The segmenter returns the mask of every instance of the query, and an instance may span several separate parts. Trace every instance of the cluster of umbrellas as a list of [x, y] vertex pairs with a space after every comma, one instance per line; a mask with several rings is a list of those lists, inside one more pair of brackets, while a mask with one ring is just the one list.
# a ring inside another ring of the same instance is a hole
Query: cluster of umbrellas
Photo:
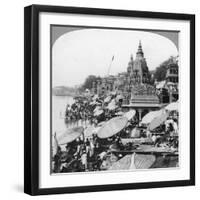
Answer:
[[87, 127], [84, 131], [84, 128], [81, 126], [68, 129], [59, 137], [57, 139], [59, 145], [63, 145], [71, 142], [82, 135], [83, 133], [84, 137], [89, 137], [93, 135], [94, 134], [98, 134], [96, 135], [100, 138], [107, 138], [111, 137], [116, 134], [120, 132], [121, 130], [125, 128], [128, 122], [129, 121], [127, 117], [121, 116], [117, 116], [119, 117], [115, 117], [106, 122], [102, 123], [100, 123], [97, 127], [91, 126]]
[[[107, 138], [112, 136], [118, 133], [127, 126], [129, 120], [130, 120], [135, 116], [136, 112], [135, 110], [131, 110], [125, 113], [122, 112], [118, 113], [120, 116], [115, 117], [105, 122], [103, 122], [99, 123], [97, 127], [92, 126], [88, 127], [84, 130], [84, 128], [80, 126], [81, 127], [76, 127], [68, 129], [59, 137], [56, 139], [58, 140], [58, 144], [62, 145], [70, 142], [81, 136], [82, 133], [85, 137], [89, 137], [96, 133], [99, 138]], [[150, 131], [151, 131], [160, 126], [161, 124], [167, 120], [170, 111], [178, 111], [178, 102], [173, 102], [168, 105], [163, 109], [156, 111], [152, 111], [146, 114], [142, 119], [141, 124], [147, 124]], [[93, 112], [97, 115], [103, 112], [100, 107], [96, 107], [95, 111]], [[135, 129], [133, 129], [132, 132], [133, 135], [137, 134]]]
[[[117, 116], [105, 122], [99, 123], [95, 128], [94, 126], [88, 127], [84, 130], [84, 128], [80, 126], [81, 127], [76, 127], [68, 129], [59, 137], [57, 138], [58, 142], [60, 145], [68, 143], [74, 140], [79, 137], [80, 137], [83, 133], [84, 137], [89, 137], [94, 134], [96, 134], [100, 138], [107, 138], [112, 136], [118, 133], [127, 126], [128, 122], [129, 121], [135, 116], [136, 112], [135, 110], [131, 110], [125, 113], [121, 111], [116, 112], [115, 115]], [[158, 127], [164, 122], [165, 122], [168, 117], [170, 112], [173, 111], [178, 111], [179, 106], [178, 101], [169, 104], [163, 109], [156, 111], [152, 111], [146, 114], [142, 119], [141, 124], [145, 124], [148, 125], [149, 130], [151, 131]], [[115, 96], [115, 98], [111, 95], [108, 96], [102, 101], [107, 104], [106, 109], [110, 110], [110, 111], [114, 110], [116, 111], [118, 106], [116, 103], [117, 102], [121, 99], [123, 99], [123, 96], [119, 94]], [[101, 103], [97, 103], [99, 98], [96, 94], [92, 99], [92, 103], [96, 105], [95, 109], [93, 110], [93, 114], [94, 116], [98, 116], [104, 113], [104, 109], [102, 107]], [[136, 130], [133, 129], [132, 131], [134, 135], [136, 134]]]
[[[117, 102], [119, 102], [122, 98], [123, 100], [123, 96], [119, 94], [120, 95], [118, 95], [114, 98], [112, 97], [116, 95], [110, 95], [106, 97], [103, 101], [104, 106], [106, 104], [108, 105], [104, 108], [107, 109], [110, 111], [113, 111], [117, 109], [118, 107]], [[98, 95], [95, 95], [92, 100], [94, 100], [89, 104], [94, 105], [96, 105], [96, 107], [94, 111], [94, 116], [98, 116], [102, 114], [103, 113], [103, 109], [100, 102], [98, 102], [98, 97], [99, 99]]]
[[160, 82], [156, 85], [156, 89], [160, 89], [165, 88], [166, 84], [168, 86], [173, 86], [176, 84], [172, 82], [166, 82], [165, 80]]
[[164, 122], [166, 121], [169, 116], [169, 113], [172, 111], [178, 111], [179, 107], [178, 100], [177, 102], [173, 102], [169, 104], [163, 109], [156, 111], [152, 111], [146, 114], [142, 119], [141, 124], [146, 124], [150, 125], [148, 126], [150, 131], [151, 131], [158, 127]]
[[71, 128], [68, 129], [57, 138], [57, 140], [59, 145], [63, 145], [73, 141], [74, 140], [79, 137], [80, 137], [81, 133], [82, 134], [84, 130], [85, 129], [81, 126], [77, 127]]
[[127, 125], [128, 121], [129, 120], [125, 117], [115, 117], [113, 118], [104, 124], [100, 129], [97, 134], [99, 138], [107, 138], [112, 136], [116, 134], [122, 130]]
[[178, 102], [173, 102], [169, 104], [165, 107], [166, 110], [171, 111], [178, 111], [179, 109], [179, 102], [177, 101]]
[[[71, 128], [68, 129], [59, 136], [60, 137], [55, 138], [58, 145], [65, 145], [73, 141], [79, 137], [84, 136], [82, 137], [90, 137], [95, 134], [102, 139], [111, 137], [115, 135], [128, 126], [130, 120], [135, 116], [136, 112], [135, 110], [131, 110], [126, 112], [119, 111], [115, 113], [116, 117], [111, 118], [110, 120], [101, 122], [96, 126], [90, 126], [84, 129], [82, 126]], [[139, 154], [135, 154], [125, 156], [116, 162], [112, 163], [108, 170], [112, 170], [116, 169], [118, 170], [131, 169], [145, 169], [150, 168], [156, 159], [154, 155]], [[146, 114], [142, 119], [141, 124], [147, 124], [148, 130], [153, 131], [167, 120], [171, 111], [178, 111], [179, 107], [178, 102], [174, 102], [169, 104], [162, 109], [157, 111], [153, 111]], [[111, 99], [113, 97], [109, 96], [104, 99], [104, 103], [107, 103], [107, 110], [114, 110], [117, 108], [116, 99]], [[96, 108], [93, 111], [95, 116], [101, 115], [104, 111], [101, 105], [96, 104]], [[132, 137], [139, 137], [140, 135], [137, 130], [137, 128], [134, 128], [131, 133]], [[99, 98], [94, 96], [92, 101], [97, 102], [95, 101]], [[117, 95], [118, 99], [122, 98], [122, 96]]]
[[151, 167], [155, 161], [156, 159], [155, 155], [135, 154], [135, 153], [130, 155], [130, 154], [125, 156], [118, 161], [112, 164], [108, 169], [109, 170], [125, 170], [142, 169], [147, 169]]
[[[81, 126], [67, 129], [62, 135], [57, 138], [57, 140], [59, 145], [63, 145], [71, 142], [82, 135], [84, 135], [84, 137], [90, 137], [94, 134], [98, 134], [96, 135], [100, 138], [108, 138], [118, 133], [127, 126], [129, 120], [133, 118], [136, 112], [135, 110], [131, 110], [131, 111], [124, 113], [123, 112], [123, 116], [119, 116], [112, 118], [109, 120], [108, 121], [99, 123], [96, 127], [92, 126], [87, 127], [84, 131], [84, 128]], [[99, 110], [95, 111], [98, 112], [99, 112]]]

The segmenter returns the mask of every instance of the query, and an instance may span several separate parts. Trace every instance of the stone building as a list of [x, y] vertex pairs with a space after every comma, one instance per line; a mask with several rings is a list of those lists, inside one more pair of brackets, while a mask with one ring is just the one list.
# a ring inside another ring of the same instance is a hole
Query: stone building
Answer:
[[149, 83], [150, 79], [150, 76], [148, 68], [146, 61], [145, 57], [144, 59], [144, 54], [142, 49], [141, 40], [139, 43], [138, 49], [137, 51], [135, 60], [133, 59], [133, 55], [131, 55], [130, 60], [128, 64], [127, 73], [128, 74], [130, 78], [129, 80], [130, 84], [134, 84], [132, 85], [143, 83]]
[[178, 63], [178, 57], [173, 57], [175, 58], [171, 58], [169, 65], [168, 63], [167, 70], [165, 80], [157, 84], [156, 89], [157, 87], [157, 92], [160, 99], [160, 102], [165, 104], [166, 103], [170, 103], [178, 100], [179, 96], [179, 89], [178, 85], [179, 81], [178, 68], [179, 68]]
[[120, 73], [116, 76], [111, 76], [103, 77], [102, 80], [95, 83], [93, 83], [93, 92], [98, 94], [101, 95], [105, 94], [105, 95], [110, 92], [115, 91], [122, 94], [130, 93], [134, 86], [138, 84], [148, 84], [150, 81], [151, 76], [150, 75], [146, 61], [144, 57], [144, 53], [143, 53], [141, 41], [140, 40], [135, 60], [133, 59], [133, 55], [130, 56], [130, 59], [128, 63], [127, 71], [125, 72]]
[[178, 82], [178, 65], [177, 61], [174, 60], [174, 61], [169, 64], [167, 68], [166, 76], [166, 80], [167, 82], [171, 82], [177, 84]]
[[102, 95], [106, 95], [114, 91], [115, 92], [122, 95], [124, 97], [122, 107], [125, 110], [135, 109], [139, 120], [141, 120], [142, 116], [148, 112], [152, 110], [156, 110], [160, 108], [160, 104], [158, 96], [156, 94], [156, 90], [154, 86], [150, 84], [151, 82], [151, 77], [143, 51], [141, 41], [139, 41], [138, 49], [134, 60], [133, 55], [131, 55], [128, 64], [126, 72], [119, 73], [117, 76], [110, 76], [104, 77], [96, 83], [93, 83], [93, 90], [95, 94]]

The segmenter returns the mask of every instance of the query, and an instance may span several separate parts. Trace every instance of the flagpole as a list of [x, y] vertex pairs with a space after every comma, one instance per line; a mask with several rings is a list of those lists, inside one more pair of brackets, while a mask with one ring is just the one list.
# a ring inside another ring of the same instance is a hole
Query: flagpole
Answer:
[[111, 65], [114, 59], [114, 54], [110, 62], [110, 64], [108, 70], [107, 76], [109, 76], [110, 71], [111, 67]]

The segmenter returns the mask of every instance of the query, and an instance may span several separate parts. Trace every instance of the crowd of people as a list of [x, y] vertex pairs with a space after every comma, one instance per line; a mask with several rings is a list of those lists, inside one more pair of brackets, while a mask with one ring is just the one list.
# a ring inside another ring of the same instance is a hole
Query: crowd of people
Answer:
[[[83, 125], [87, 123], [92, 124], [97, 124], [102, 121], [108, 120], [114, 116], [119, 111], [121, 111], [121, 102], [114, 99], [118, 96], [115, 93], [114, 95], [110, 95], [111, 99], [115, 100], [116, 105], [116, 109], [107, 109], [108, 103], [109, 102], [104, 102], [105, 96], [96, 96], [88, 98], [84, 97], [79, 97], [75, 98], [75, 102], [71, 105], [67, 104], [65, 114], [65, 122], [67, 126], [79, 125]], [[94, 111], [96, 107], [103, 111], [101, 114], [97, 115], [96, 116]]]
[[[139, 124], [138, 118], [135, 116], [128, 122], [127, 126], [115, 135], [104, 139], [100, 138], [95, 134], [93, 134], [89, 137], [85, 137], [83, 132], [80, 137], [79, 137], [65, 145], [65, 151], [57, 144], [56, 154], [52, 157], [53, 163], [52, 171], [55, 173], [77, 172], [92, 171], [105, 170], [103, 164], [108, 157], [114, 155], [116, 160], [120, 159], [121, 154], [113, 154], [113, 150], [123, 151], [125, 150], [131, 151], [137, 148], [139, 144], [135, 145], [133, 141], [123, 145], [122, 138], [131, 138], [132, 130], [138, 128]], [[111, 94], [108, 102], [105, 100], [109, 98], [104, 96], [80, 97], [75, 98], [75, 102], [71, 105], [67, 105], [65, 113], [65, 121], [67, 128], [71, 126], [83, 126], [85, 129], [89, 126], [97, 127], [103, 122], [109, 121], [112, 118], [122, 113], [122, 101], [117, 94]], [[177, 138], [178, 130], [177, 131], [178, 123], [178, 117], [174, 115], [170, 114], [166, 122], [153, 131], [149, 132], [147, 126], [140, 129], [139, 137], [150, 139], [148, 144], [158, 147], [167, 147], [173, 149], [178, 149], [178, 136]]]
[[93, 137], [89, 139], [83, 140], [83, 137], [80, 137], [73, 141], [69, 143], [65, 146], [65, 151], [61, 151], [61, 150], [60, 146], [58, 146], [57, 152], [55, 156], [54, 157], [54, 166], [53, 171], [54, 173], [63, 172], [76, 172], [87, 171], [89, 166], [88, 165], [89, 162], [92, 162], [93, 164], [92, 168], [95, 170], [98, 170], [100, 166], [99, 165], [100, 161], [98, 155], [99, 144], [98, 139], [94, 134]]
[[160, 146], [165, 147], [167, 147], [173, 149], [178, 149], [178, 116], [174, 115], [171, 113], [170, 115], [165, 122], [165, 123], [158, 127], [151, 135], [152, 141], [153, 141], [155, 146], [160, 147]]

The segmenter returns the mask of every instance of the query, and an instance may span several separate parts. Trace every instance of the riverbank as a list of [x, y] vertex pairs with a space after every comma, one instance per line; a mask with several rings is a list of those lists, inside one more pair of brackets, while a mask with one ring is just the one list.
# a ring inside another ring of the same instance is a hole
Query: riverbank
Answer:
[[[138, 168], [144, 168], [148, 169], [153, 168], [166, 168], [179, 166], [178, 161], [178, 144], [177, 129], [175, 130], [171, 123], [176, 123], [177, 118], [175, 116], [173, 112], [164, 110], [157, 112], [157, 115], [145, 124], [141, 124], [136, 113], [133, 109], [125, 113], [122, 109], [123, 96], [115, 93], [108, 96], [100, 96], [96, 95], [86, 96], [78, 96], [74, 98], [62, 98], [53, 97], [53, 103], [58, 102], [62, 99], [62, 106], [54, 105], [54, 109], [61, 124], [57, 124], [53, 121], [55, 133], [53, 133], [55, 155], [52, 159], [54, 166], [52, 170], [56, 173], [63, 172], [94, 171], [113, 169], [114, 163], [121, 163], [123, 158], [129, 155], [136, 154], [135, 164], [140, 163]], [[159, 120], [155, 121], [157, 116]]]

